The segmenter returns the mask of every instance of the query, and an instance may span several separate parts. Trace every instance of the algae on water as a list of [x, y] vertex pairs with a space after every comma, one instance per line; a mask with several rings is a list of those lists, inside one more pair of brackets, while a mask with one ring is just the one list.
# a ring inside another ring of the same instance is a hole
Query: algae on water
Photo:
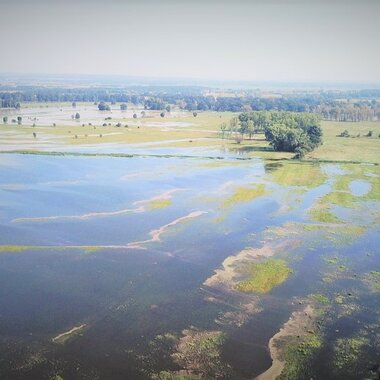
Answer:
[[257, 263], [248, 263], [243, 270], [243, 273], [247, 273], [250, 277], [248, 279], [240, 282], [235, 286], [237, 290], [245, 292], [251, 292], [266, 293], [272, 290], [276, 286], [284, 282], [294, 270], [289, 268], [285, 260], [279, 259], [270, 259], [266, 261]]

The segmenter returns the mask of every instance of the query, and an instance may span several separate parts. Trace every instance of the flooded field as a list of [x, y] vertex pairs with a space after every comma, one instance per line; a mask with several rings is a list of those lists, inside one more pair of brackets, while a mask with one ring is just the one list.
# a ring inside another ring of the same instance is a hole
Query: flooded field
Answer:
[[302, 379], [377, 379], [380, 361], [380, 256], [380, 169], [377, 165], [272, 161], [257, 158], [244, 160], [230, 152], [216, 151], [206, 157], [200, 149], [194, 157], [153, 157], [147, 156], [113, 157], [0, 154], [0, 358], [0, 377], [6, 379], [251, 379]]

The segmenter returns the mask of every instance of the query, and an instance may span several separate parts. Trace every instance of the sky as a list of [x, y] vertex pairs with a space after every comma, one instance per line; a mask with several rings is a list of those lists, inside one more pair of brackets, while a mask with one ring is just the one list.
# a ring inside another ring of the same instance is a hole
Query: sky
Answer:
[[154, 0], [0, 0], [0, 73], [85, 74], [108, 74], [150, 77], [214, 79], [223, 80], [326, 82], [357, 82], [380, 83], [380, 0]]

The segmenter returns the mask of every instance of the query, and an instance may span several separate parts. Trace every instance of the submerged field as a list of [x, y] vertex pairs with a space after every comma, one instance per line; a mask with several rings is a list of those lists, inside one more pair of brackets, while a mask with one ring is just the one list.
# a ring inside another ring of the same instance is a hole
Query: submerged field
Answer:
[[[226, 120], [232, 115], [206, 113], [196, 116], [174, 114], [171, 120], [152, 117], [150, 123], [178, 123], [145, 125], [139, 120], [127, 127], [61, 126], [0, 126], [2, 150], [36, 150], [38, 154], [4, 153], [0, 155], [0, 377], [12, 379], [226, 379], [354, 379], [377, 379], [379, 374], [380, 308], [380, 167], [376, 165], [380, 139], [362, 137], [327, 141], [312, 157], [332, 162], [300, 162], [282, 159], [290, 156], [272, 152], [264, 141], [236, 143], [218, 136], [219, 119]], [[326, 136], [333, 131], [359, 127], [355, 124], [328, 124], [324, 125]], [[362, 144], [363, 155], [345, 153], [355, 144]], [[77, 155], [45, 155], [49, 151], [71, 152]], [[102, 128], [102, 137], [89, 137], [90, 132]], [[379, 123], [362, 126], [378, 132]], [[351, 163], [360, 159], [369, 163]], [[105, 136], [108, 131], [121, 133]], [[38, 138], [29, 136], [35, 130]]]
[[[8, 116], [8, 124], [0, 124], [0, 150], [69, 151], [113, 153], [153, 153], [162, 154], [229, 155], [245, 157], [257, 157], [269, 159], [281, 159], [292, 158], [293, 154], [284, 152], [274, 152], [261, 134], [251, 139], [246, 139], [238, 144], [226, 133], [222, 134], [220, 128], [223, 123], [229, 124], [230, 119], [239, 114], [228, 112], [199, 112], [195, 118], [191, 112], [175, 110], [160, 118], [160, 111], [148, 111], [130, 104], [127, 111], [121, 111], [118, 104], [111, 107], [111, 111], [98, 111], [96, 105], [89, 103], [80, 103], [74, 108], [68, 103], [25, 103], [20, 110], [0, 109], [0, 116]], [[379, 163], [380, 135], [380, 122], [337, 122], [323, 121], [324, 144], [305, 158], [309, 160], [336, 161], [347, 161]], [[351, 137], [345, 138], [336, 136], [346, 129]], [[17, 126], [16, 120], [18, 115], [22, 116], [22, 124]], [[77, 111], [81, 116], [80, 120], [71, 119]], [[372, 130], [372, 137], [366, 136]], [[138, 118], [132, 118], [135, 113]]]

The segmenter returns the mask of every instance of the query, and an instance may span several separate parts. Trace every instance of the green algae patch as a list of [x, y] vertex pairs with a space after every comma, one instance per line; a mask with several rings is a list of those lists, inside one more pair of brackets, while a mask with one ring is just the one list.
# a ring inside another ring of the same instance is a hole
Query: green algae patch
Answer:
[[364, 278], [364, 282], [374, 291], [380, 291], [380, 271], [376, 270], [373, 270], [366, 274]]
[[320, 205], [313, 207], [309, 212], [311, 219], [314, 221], [322, 223], [340, 223], [340, 221], [338, 217], [331, 212], [330, 212], [328, 207], [325, 207], [321, 205]]
[[84, 252], [88, 254], [96, 252], [102, 250], [103, 248], [99, 246], [84, 246], [80, 248], [84, 251]]
[[309, 373], [309, 363], [316, 354], [322, 345], [322, 340], [319, 335], [311, 334], [304, 337], [301, 342], [293, 341], [287, 344], [284, 351], [284, 358], [285, 364], [284, 369], [281, 374], [277, 379], [282, 380], [289, 380], [305, 378], [310, 378]]
[[30, 246], [12, 245], [0, 245], [0, 253], [8, 253], [25, 251], [34, 249], [36, 247]]
[[148, 207], [150, 210], [159, 209], [165, 208], [170, 206], [172, 203], [173, 202], [169, 199], [157, 199], [149, 202]]
[[286, 162], [275, 170], [271, 171], [270, 174], [274, 182], [283, 186], [294, 186], [310, 188], [314, 188], [319, 186], [323, 184], [327, 179], [326, 175], [322, 172], [319, 164], [309, 163], [304, 162], [298, 163]]
[[[222, 360], [222, 347], [226, 339], [226, 335], [220, 331], [203, 331], [193, 328], [183, 331], [183, 336], [178, 342], [175, 353], [171, 355], [175, 363], [185, 370], [192, 380], [193, 376], [202, 379], [216, 379], [231, 378], [227, 375], [231, 373], [231, 367]], [[177, 379], [181, 377], [173, 377]]]
[[346, 338], [338, 339], [335, 345], [334, 350], [334, 354], [333, 361], [334, 367], [340, 370], [344, 369], [346, 370], [350, 367], [354, 366], [357, 362], [361, 360], [366, 360], [363, 356], [363, 349], [369, 342], [367, 338], [361, 337], [355, 338]]
[[326, 239], [330, 241], [334, 246], [339, 247], [348, 245], [352, 244], [352, 243], [366, 232], [366, 228], [361, 226], [345, 225], [340, 228], [330, 232], [326, 235]]
[[311, 297], [316, 301], [321, 304], [325, 304], [325, 305], [329, 304], [329, 298], [322, 294], [318, 293], [316, 294], [312, 294]]
[[257, 186], [251, 187], [239, 187], [235, 189], [234, 193], [223, 201], [222, 206], [224, 208], [228, 208], [240, 203], [244, 203], [249, 202], [255, 199], [268, 193], [264, 184], [258, 184]]
[[277, 286], [286, 281], [289, 276], [293, 271], [287, 264], [285, 260], [279, 259], [271, 259], [264, 262], [256, 263], [248, 263], [242, 272], [249, 274], [249, 279], [241, 282], [236, 285], [236, 289], [240, 291], [247, 292], [267, 293]]

